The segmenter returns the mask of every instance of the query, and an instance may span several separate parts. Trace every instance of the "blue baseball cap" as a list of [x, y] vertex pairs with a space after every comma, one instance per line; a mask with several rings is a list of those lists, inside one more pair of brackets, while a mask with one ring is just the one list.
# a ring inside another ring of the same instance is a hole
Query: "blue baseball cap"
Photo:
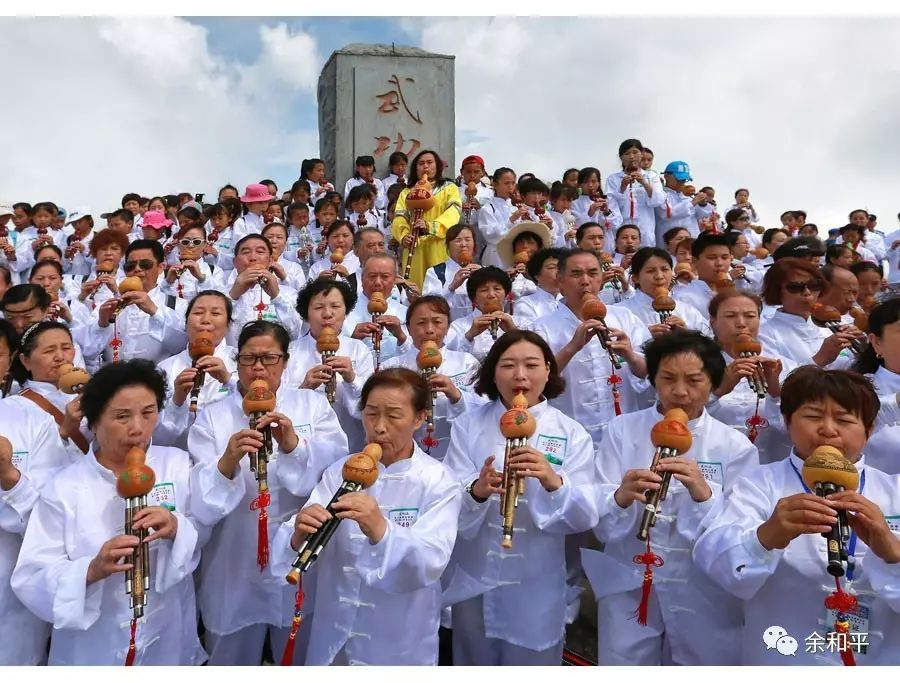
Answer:
[[664, 173], [673, 175], [676, 179], [681, 181], [692, 180], [690, 173], [690, 169], [687, 163], [683, 161], [672, 161], [665, 168]]

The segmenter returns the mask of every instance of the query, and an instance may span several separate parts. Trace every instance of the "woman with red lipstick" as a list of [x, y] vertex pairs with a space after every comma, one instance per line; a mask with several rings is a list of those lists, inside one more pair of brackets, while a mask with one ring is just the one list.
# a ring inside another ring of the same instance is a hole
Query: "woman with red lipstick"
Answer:
[[[541, 337], [531, 331], [511, 330], [498, 339], [485, 359], [475, 390], [490, 400], [485, 405], [466, 411], [453, 425], [448, 452], [444, 462], [465, 491], [462, 498], [458, 535], [443, 604], [453, 604], [453, 653], [455, 665], [556, 665], [562, 655], [566, 610], [565, 535], [587, 531], [598, 519], [592, 440], [583, 427], [546, 402], [562, 393], [565, 387], [551, 349]], [[511, 451], [510, 467], [524, 480], [525, 495], [518, 499], [512, 550], [501, 549], [500, 499], [503, 462], [506, 442], [498, 423], [518, 394], [524, 395], [537, 428], [527, 445]]]

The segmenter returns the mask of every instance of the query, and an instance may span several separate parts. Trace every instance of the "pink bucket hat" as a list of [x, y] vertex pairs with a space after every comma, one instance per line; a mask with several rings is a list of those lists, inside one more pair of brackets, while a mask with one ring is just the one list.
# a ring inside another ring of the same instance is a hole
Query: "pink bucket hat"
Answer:
[[167, 218], [163, 212], [159, 211], [146, 211], [143, 216], [142, 226], [149, 227], [159, 230], [169, 227], [174, 223], [171, 220]]
[[246, 187], [244, 196], [240, 197], [241, 202], [246, 203], [269, 201], [275, 198], [270, 194], [268, 188], [262, 184], [251, 184]]

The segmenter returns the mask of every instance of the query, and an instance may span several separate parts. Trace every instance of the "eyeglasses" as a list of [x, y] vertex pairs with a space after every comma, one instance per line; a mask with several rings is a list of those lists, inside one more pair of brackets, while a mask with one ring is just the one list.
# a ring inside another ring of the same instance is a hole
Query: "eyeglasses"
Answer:
[[806, 290], [812, 293], [821, 292], [823, 288], [822, 283], [816, 280], [812, 280], [804, 282], [789, 282], [785, 284], [785, 289], [792, 294], [799, 294]]
[[157, 264], [153, 259], [141, 259], [139, 260], [130, 260], [125, 262], [123, 268], [125, 272], [133, 272], [138, 266], [142, 271], [147, 271], [155, 267]]
[[283, 354], [272, 353], [259, 355], [255, 354], [238, 354], [237, 359], [239, 364], [246, 367], [252, 367], [259, 361], [264, 366], [273, 366], [279, 363], [284, 356]]
[[191, 239], [185, 238], [179, 240], [179, 244], [184, 247], [197, 247], [205, 243], [206, 239], [198, 238]]

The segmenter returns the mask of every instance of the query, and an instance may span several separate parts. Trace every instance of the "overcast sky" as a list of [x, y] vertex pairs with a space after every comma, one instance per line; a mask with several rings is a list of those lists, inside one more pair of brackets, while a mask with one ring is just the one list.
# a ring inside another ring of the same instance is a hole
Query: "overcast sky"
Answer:
[[675, 158], [690, 162], [696, 183], [716, 186], [723, 207], [737, 187], [746, 185], [765, 225], [776, 226], [782, 209], [804, 208], [821, 228], [842, 224], [851, 208], [864, 207], [879, 215], [882, 230], [897, 229], [900, 141], [896, 123], [900, 98], [900, 20], [893, 18], [736, 18], [624, 18], [516, 19], [510, 18], [344, 19], [210, 18], [0, 19], [0, 79], [6, 94], [0, 109], [0, 200], [53, 200], [68, 208], [87, 203], [96, 213], [116, 207], [123, 192], [138, 191], [146, 195], [183, 191], [212, 193], [226, 181], [241, 186], [269, 175], [283, 188], [295, 179], [301, 158], [318, 155], [315, 81], [330, 51], [350, 42], [395, 42], [456, 55], [456, 160], [472, 152], [484, 155], [489, 169], [502, 165], [534, 172], [550, 183], [568, 166], [596, 165], [605, 175], [618, 169], [617, 146], [624, 138], [637, 137], [656, 151], [656, 168]]

